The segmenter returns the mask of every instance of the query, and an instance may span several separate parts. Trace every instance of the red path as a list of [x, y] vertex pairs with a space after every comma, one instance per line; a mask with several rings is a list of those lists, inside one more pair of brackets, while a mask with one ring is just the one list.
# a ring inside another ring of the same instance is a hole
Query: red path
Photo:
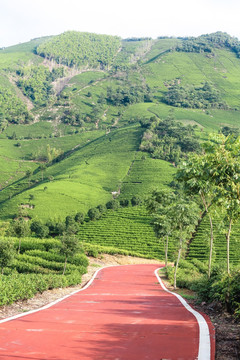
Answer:
[[[128, 360], [197, 359], [199, 344], [199, 326], [196, 319], [180, 302], [175, 296], [163, 291], [154, 273], [157, 267], [156, 265], [128, 265], [130, 266], [109, 267], [100, 271], [93, 282], [88, 288], [73, 295], [47, 309], [40, 311], [9, 321], [0, 323], [0, 360], [15, 360], [101, 360]], [[213, 353], [211, 357], [202, 358], [203, 360], [214, 359]], [[215, 349], [212, 345], [212, 354]]]

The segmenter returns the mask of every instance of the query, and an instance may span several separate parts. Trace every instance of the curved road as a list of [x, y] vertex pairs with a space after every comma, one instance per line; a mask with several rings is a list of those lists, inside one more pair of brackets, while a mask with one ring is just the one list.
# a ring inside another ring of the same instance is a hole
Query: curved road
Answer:
[[164, 290], [155, 274], [157, 265], [150, 265], [133, 265], [108, 267], [97, 272], [95, 278], [87, 287], [60, 301], [39, 311], [0, 321], [0, 360], [7, 360], [123, 360], [172, 360], [176, 359], [187, 360], [214, 360], [214, 335], [213, 328], [209, 320], [205, 321], [202, 315], [193, 311], [192, 308], [186, 309], [184, 300]]

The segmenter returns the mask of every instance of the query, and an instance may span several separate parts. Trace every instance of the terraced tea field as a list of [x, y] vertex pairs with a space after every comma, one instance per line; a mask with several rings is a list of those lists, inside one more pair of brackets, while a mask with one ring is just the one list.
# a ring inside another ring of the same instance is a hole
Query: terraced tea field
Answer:
[[[109, 209], [107, 212], [100, 220], [84, 223], [79, 232], [79, 236], [80, 240], [87, 243], [117, 248], [136, 252], [143, 255], [147, 255], [155, 258], [164, 259], [164, 249], [162, 241], [156, 238], [153, 228], [150, 224], [151, 218], [147, 213], [143, 206], [136, 207], [122, 208], [115, 211]], [[169, 247], [169, 252], [170, 258], [173, 251], [173, 246], [170, 242]]]
[[[197, 258], [197, 259], [205, 261], [208, 259], [209, 249], [209, 242], [210, 236], [209, 225], [209, 221], [208, 217], [204, 217], [190, 245], [188, 254], [187, 259]], [[221, 233], [217, 228], [217, 221], [213, 221], [214, 231], [214, 242], [213, 257], [217, 262], [221, 262], [224, 266], [226, 264], [227, 250], [227, 243], [226, 239], [225, 234]], [[230, 243], [230, 262], [236, 265], [240, 264], [240, 224], [234, 224], [232, 228], [232, 233]]]

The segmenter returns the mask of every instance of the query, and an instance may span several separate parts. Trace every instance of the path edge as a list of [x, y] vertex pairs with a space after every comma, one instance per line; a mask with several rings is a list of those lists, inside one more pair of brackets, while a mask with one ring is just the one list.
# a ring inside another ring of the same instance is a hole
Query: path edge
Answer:
[[[159, 268], [154, 271], [154, 272], [163, 290], [177, 297], [182, 304], [189, 312], [193, 314], [197, 321], [199, 326], [199, 347], [197, 360], [213, 360], [215, 357], [215, 348], [214, 343], [212, 347], [211, 345], [211, 338], [210, 329], [207, 321], [202, 314], [192, 308], [182, 296], [167, 289], [164, 284], [158, 273], [158, 271], [163, 268]], [[212, 341], [214, 341], [213, 337]]]
[[88, 288], [92, 283], [97, 276], [100, 271], [106, 268], [110, 267], [119, 266], [117, 265], [108, 265], [110, 266], [105, 266], [98, 269], [94, 274], [90, 280], [80, 289], [74, 291], [67, 295], [45, 305], [39, 308], [22, 313], [0, 320], [0, 324], [6, 322], [35, 313], [49, 308], [62, 301], [71, 296]]

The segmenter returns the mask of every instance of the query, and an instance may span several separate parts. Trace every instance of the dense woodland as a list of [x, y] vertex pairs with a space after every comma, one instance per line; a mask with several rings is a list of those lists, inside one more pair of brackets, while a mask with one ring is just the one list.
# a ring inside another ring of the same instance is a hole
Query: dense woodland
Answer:
[[81, 33], [73, 31], [70, 31], [54, 37], [40, 45], [36, 50], [37, 54], [51, 60], [55, 60], [57, 63], [66, 65], [72, 67], [81, 67], [85, 66], [90, 68], [107, 67], [111, 65], [117, 52], [120, 47], [120, 38], [106, 35], [100, 35], [88, 33]]
[[29, 112], [26, 106], [21, 99], [19, 99], [15, 93], [9, 89], [8, 89], [4, 87], [0, 87], [0, 124], [1, 130], [5, 129], [7, 127], [8, 123], [18, 124], [23, 123], [29, 123], [32, 119], [32, 117]]
[[40, 65], [38, 66], [34, 66], [22, 68], [17, 70], [18, 79], [17, 84], [21, 89], [25, 95], [31, 99], [36, 105], [40, 106], [46, 104], [50, 98], [53, 93], [52, 87], [51, 83], [58, 78], [64, 76], [64, 67], [55, 68], [51, 71], [44, 66]]
[[142, 121], [142, 126], [147, 127], [147, 129], [144, 134], [140, 146], [140, 150], [149, 152], [153, 158], [169, 161], [177, 165], [182, 159], [186, 158], [188, 153], [195, 152], [199, 152], [200, 149], [199, 140], [195, 133], [195, 129], [192, 125], [185, 126], [179, 122], [171, 118], [160, 120], [155, 117], [153, 117], [149, 120]]
[[196, 38], [192, 37], [188, 38], [179, 38], [183, 40], [182, 44], [176, 47], [176, 51], [202, 53], [200, 52], [210, 53], [214, 54], [214, 49], [219, 48], [227, 48], [235, 53], [239, 58], [240, 54], [240, 41], [236, 38], [232, 37], [226, 33], [221, 32], [217, 32], [212, 34], [203, 35]]
[[228, 107], [226, 103], [222, 101], [220, 93], [212, 84], [206, 83], [201, 87], [187, 86], [184, 87], [179, 84], [179, 80], [175, 80], [174, 84], [168, 86], [168, 91], [163, 100], [169, 105], [178, 107], [193, 108], [201, 108], [205, 109], [210, 108], [214, 108], [227, 109]]

